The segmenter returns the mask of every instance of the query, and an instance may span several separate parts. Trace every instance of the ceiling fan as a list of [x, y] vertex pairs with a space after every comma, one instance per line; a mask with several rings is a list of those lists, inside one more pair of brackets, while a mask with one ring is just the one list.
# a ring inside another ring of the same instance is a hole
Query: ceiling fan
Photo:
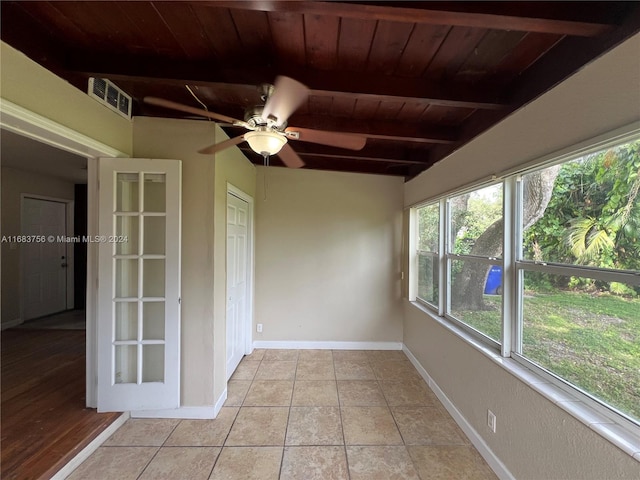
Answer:
[[253, 151], [263, 156], [266, 162], [270, 156], [277, 154], [286, 166], [293, 168], [303, 167], [304, 163], [295, 151], [288, 144], [288, 140], [295, 140], [360, 151], [366, 144], [366, 136], [356, 134], [326, 131], [288, 126], [287, 121], [290, 116], [308, 97], [308, 88], [300, 82], [285, 76], [277, 76], [274, 85], [261, 85], [264, 104], [246, 109], [244, 121], [230, 117], [155, 97], [145, 97], [144, 102], [149, 104], [207, 117], [222, 122], [246, 128], [249, 132], [199, 150], [203, 154], [212, 154], [246, 141]]

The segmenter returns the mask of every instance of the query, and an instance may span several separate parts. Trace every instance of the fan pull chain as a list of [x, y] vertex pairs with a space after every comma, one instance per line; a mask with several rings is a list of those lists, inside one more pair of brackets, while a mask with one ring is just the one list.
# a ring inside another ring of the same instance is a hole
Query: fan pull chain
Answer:
[[[264, 180], [264, 201], [268, 200], [267, 199], [267, 169], [265, 169]], [[263, 154], [264, 162], [264, 166], [269, 168], [270, 158], [268, 154]]]
[[263, 198], [264, 201], [267, 201], [267, 177], [268, 169], [264, 169], [263, 186], [264, 195]]

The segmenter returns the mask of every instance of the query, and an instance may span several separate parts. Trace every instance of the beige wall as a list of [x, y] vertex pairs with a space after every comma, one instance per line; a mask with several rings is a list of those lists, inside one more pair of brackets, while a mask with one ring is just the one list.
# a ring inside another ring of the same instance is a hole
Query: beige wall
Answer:
[[[56, 178], [12, 168], [2, 167], [1, 172], [1, 203], [2, 207], [1, 216], [1, 233], [5, 236], [21, 234], [21, 194], [28, 194], [44, 196], [68, 200], [74, 200], [74, 184]], [[10, 243], [2, 243], [1, 248], [2, 254], [1, 263], [2, 267], [1, 276], [1, 305], [2, 309], [1, 314], [2, 323], [6, 324], [20, 319], [21, 291], [20, 286], [21, 278], [20, 271], [21, 255], [20, 244], [12, 251]]]
[[64, 80], [45, 69], [5, 43], [0, 42], [0, 96], [11, 102], [125, 153], [130, 154], [132, 150], [132, 133], [131, 122], [99, 103]]
[[[427, 315], [407, 302], [404, 308], [404, 343], [454, 404], [517, 479], [564, 478], [571, 479], [638, 478], [638, 462], [521, 382], [462, 340], [445, 329]], [[564, 83], [513, 115], [405, 186], [405, 205], [410, 205], [467, 183], [516, 166], [640, 119], [640, 34], [608, 54], [593, 62]], [[491, 434], [486, 427], [486, 411], [489, 407], [497, 414], [500, 434]]]
[[141, 158], [162, 158], [182, 160], [182, 303], [181, 403], [185, 406], [211, 406], [218, 399], [226, 384], [224, 365], [225, 270], [226, 180], [252, 195], [255, 182], [255, 169], [235, 147], [213, 156], [197, 154], [197, 150], [225, 138], [225, 133], [212, 122], [136, 117], [134, 121], [134, 156]]
[[259, 167], [257, 184], [255, 322], [263, 324], [263, 334], [254, 333], [254, 341], [402, 341], [402, 313], [400, 300], [400, 269], [402, 202], [402, 179], [390, 177], [304, 170]]

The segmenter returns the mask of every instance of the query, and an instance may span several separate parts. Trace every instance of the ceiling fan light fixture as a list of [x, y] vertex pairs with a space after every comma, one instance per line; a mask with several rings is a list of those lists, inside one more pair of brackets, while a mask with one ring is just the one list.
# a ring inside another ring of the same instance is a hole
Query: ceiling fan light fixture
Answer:
[[264, 156], [271, 156], [277, 154], [287, 142], [287, 140], [284, 136], [269, 130], [264, 130], [258, 129], [258, 130], [245, 133], [244, 138], [254, 152]]

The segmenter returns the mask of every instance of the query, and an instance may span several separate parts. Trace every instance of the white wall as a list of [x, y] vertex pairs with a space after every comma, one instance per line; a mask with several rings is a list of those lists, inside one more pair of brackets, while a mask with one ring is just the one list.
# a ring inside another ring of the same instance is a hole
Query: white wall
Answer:
[[[1, 182], [2, 205], [1, 220], [1, 227], [2, 235], [21, 235], [21, 194], [30, 194], [51, 197], [59, 199], [73, 200], [75, 195], [74, 190], [74, 184], [57, 178], [12, 168], [2, 167]], [[1, 319], [3, 324], [14, 324], [20, 319], [21, 291], [20, 287], [21, 277], [21, 249], [19, 244], [12, 251], [10, 243], [2, 243], [1, 301], [2, 309]]]
[[281, 168], [259, 167], [256, 200], [256, 280], [255, 323], [263, 323], [263, 334], [254, 333], [254, 341], [360, 341], [399, 342], [402, 338], [402, 314], [400, 298], [400, 270], [402, 203], [402, 179], [391, 177]]
[[[405, 302], [404, 343], [459, 410], [517, 479], [588, 479], [639, 478], [640, 463], [543, 397], [409, 303]], [[405, 205], [408, 206], [465, 184], [517, 166], [571, 145], [623, 126], [640, 119], [640, 34], [587, 66], [565, 82], [514, 114], [452, 155], [407, 184], [405, 188]], [[497, 413], [500, 434], [491, 434], [486, 427], [486, 411], [488, 407]]]
[[140, 117], [134, 120], [134, 156], [141, 158], [161, 158], [182, 160], [182, 293], [181, 316], [182, 325], [181, 360], [181, 405], [186, 406], [212, 406], [224, 390], [226, 383], [224, 358], [226, 278], [225, 274], [226, 182], [230, 181], [251, 195], [255, 186], [255, 167], [234, 147], [214, 156], [197, 154], [197, 150], [228, 137], [213, 122]]

